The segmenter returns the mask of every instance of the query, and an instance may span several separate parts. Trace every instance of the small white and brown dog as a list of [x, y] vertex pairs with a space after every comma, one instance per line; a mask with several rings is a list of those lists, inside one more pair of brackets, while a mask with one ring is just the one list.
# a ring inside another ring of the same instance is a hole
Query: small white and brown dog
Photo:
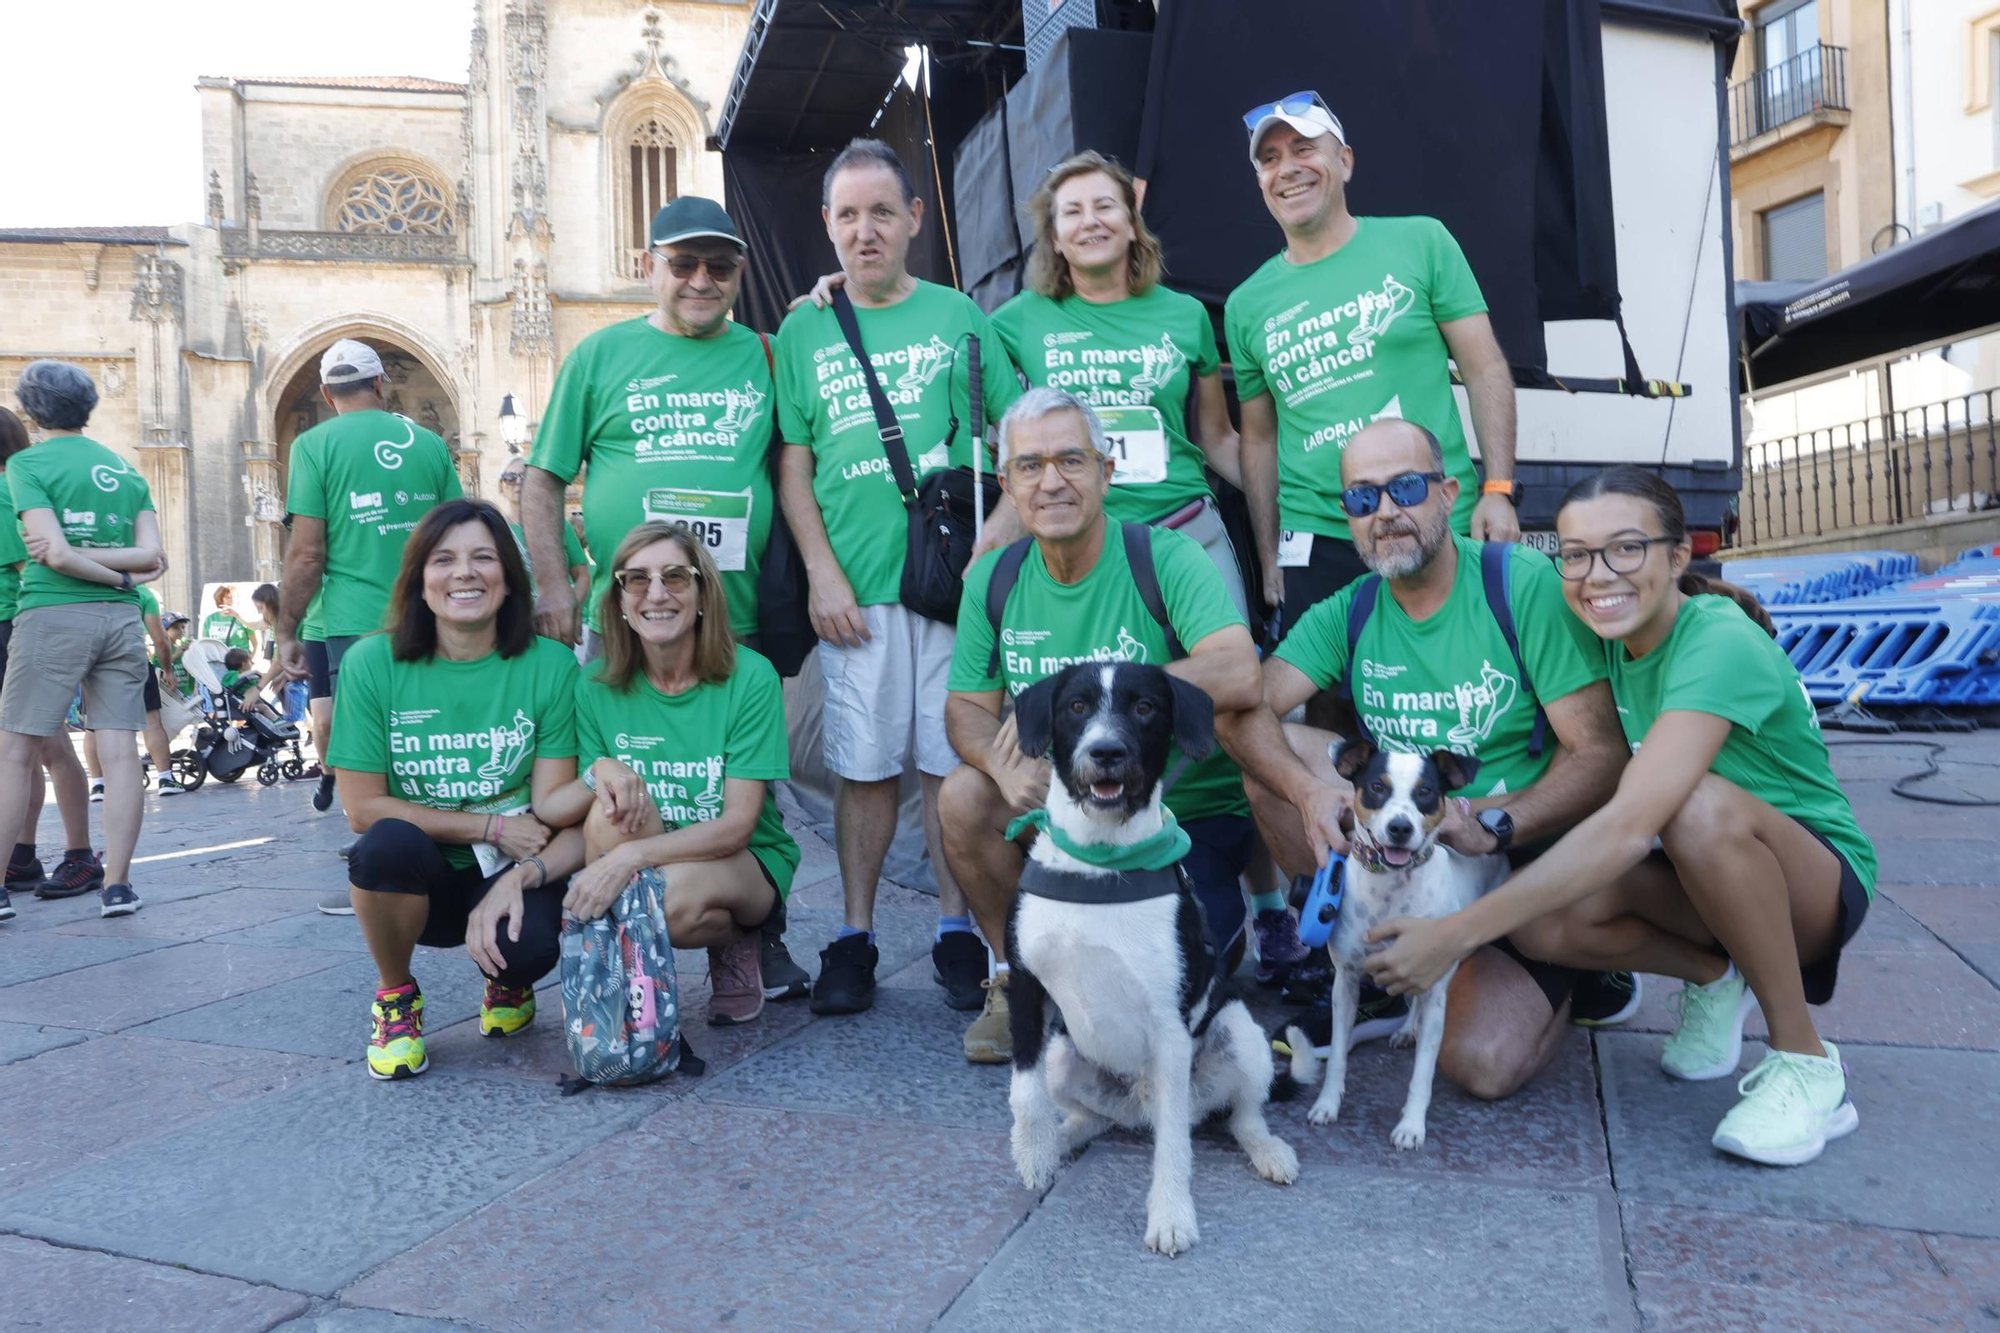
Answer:
[[[1476, 759], [1441, 750], [1428, 755], [1379, 750], [1366, 740], [1336, 745], [1332, 754], [1335, 770], [1353, 784], [1354, 833], [1345, 867], [1345, 896], [1328, 948], [1334, 969], [1331, 1003], [1332, 1031], [1323, 1086], [1308, 1114], [1309, 1122], [1323, 1126], [1337, 1119], [1343, 1095], [1350, 1035], [1355, 1020], [1368, 932], [1379, 923], [1399, 917], [1441, 918], [1464, 907], [1508, 876], [1508, 861], [1500, 852], [1468, 857], [1444, 847], [1436, 837], [1448, 807], [1448, 793], [1470, 785], [1479, 764]], [[1415, 1064], [1401, 1118], [1391, 1133], [1391, 1142], [1401, 1150], [1421, 1149], [1446, 1015], [1446, 995], [1455, 965], [1429, 990], [1410, 998], [1410, 1018], [1391, 1039], [1392, 1046], [1416, 1045]], [[1319, 1056], [1305, 1033], [1295, 1025], [1286, 1030], [1293, 1078], [1306, 1085], [1316, 1076]]]
[[1020, 749], [1033, 757], [1052, 751], [1046, 828], [1032, 846], [1007, 927], [1013, 1069], [1010, 1093], [1013, 1158], [1024, 1184], [1038, 1191], [1050, 1185], [1060, 1162], [1112, 1125], [1153, 1131], [1154, 1150], [1144, 1243], [1161, 1254], [1179, 1254], [1199, 1239], [1191, 1190], [1192, 1128], [1226, 1109], [1229, 1130], [1261, 1178], [1289, 1185], [1299, 1170], [1294, 1149], [1272, 1134], [1262, 1114], [1275, 1077], [1269, 1040], [1218, 971], [1199, 903], [1176, 858], [1157, 869], [1111, 870], [1098, 863], [1164, 834], [1162, 793], [1171, 742], [1195, 760], [1214, 748], [1213, 704], [1207, 693], [1155, 666], [1083, 662], [1032, 685], [1015, 702]]

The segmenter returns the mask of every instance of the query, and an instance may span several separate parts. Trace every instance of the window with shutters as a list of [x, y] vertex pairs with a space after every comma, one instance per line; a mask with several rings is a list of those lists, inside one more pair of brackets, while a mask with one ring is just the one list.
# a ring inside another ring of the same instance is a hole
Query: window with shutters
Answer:
[[1824, 277], [1829, 271], [1825, 231], [1824, 194], [1816, 193], [1769, 210], [1762, 215], [1762, 234], [1766, 278], [1770, 280], [1807, 280]]

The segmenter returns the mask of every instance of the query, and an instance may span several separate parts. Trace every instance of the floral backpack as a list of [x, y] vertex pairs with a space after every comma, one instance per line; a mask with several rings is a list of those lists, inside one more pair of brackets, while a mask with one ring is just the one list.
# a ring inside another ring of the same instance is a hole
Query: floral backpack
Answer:
[[560, 940], [561, 986], [568, 1051], [579, 1078], [564, 1083], [565, 1096], [591, 1085], [631, 1086], [651, 1082], [679, 1069], [698, 1076], [706, 1066], [688, 1048], [681, 1030], [674, 958], [664, 916], [662, 875], [658, 869], [649, 867], [633, 878], [607, 913], [592, 921], [566, 920]]

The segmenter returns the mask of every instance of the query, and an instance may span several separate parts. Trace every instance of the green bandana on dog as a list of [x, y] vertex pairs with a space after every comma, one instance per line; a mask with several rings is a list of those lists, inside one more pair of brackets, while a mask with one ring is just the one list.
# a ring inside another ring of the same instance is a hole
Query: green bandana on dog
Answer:
[[1116, 871], [1161, 870], [1178, 863], [1190, 850], [1191, 838], [1179, 825], [1172, 812], [1162, 808], [1163, 823], [1160, 832], [1134, 844], [1079, 844], [1052, 823], [1047, 809], [1035, 809], [1010, 821], [1005, 836], [1011, 841], [1031, 827], [1050, 839], [1055, 847], [1079, 861], [1098, 869]]

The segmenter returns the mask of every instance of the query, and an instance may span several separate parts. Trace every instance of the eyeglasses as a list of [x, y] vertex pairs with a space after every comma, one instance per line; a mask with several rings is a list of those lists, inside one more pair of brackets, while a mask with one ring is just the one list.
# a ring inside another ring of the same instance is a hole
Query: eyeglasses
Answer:
[[1072, 450], [1050, 457], [1035, 455], [1021, 456], [1010, 459], [1006, 465], [1009, 475], [1019, 483], [1032, 483], [1040, 479], [1046, 466], [1052, 464], [1063, 479], [1073, 481], [1084, 477], [1100, 460], [1100, 456], [1080, 450]]
[[1334, 119], [1330, 108], [1317, 92], [1310, 90], [1301, 90], [1278, 100], [1258, 105], [1243, 114], [1243, 120], [1247, 129], [1254, 131], [1260, 122], [1269, 117], [1281, 114], [1303, 116], [1315, 107], [1324, 112], [1329, 120]]
[[654, 254], [675, 278], [683, 281], [693, 278], [698, 270], [705, 267], [710, 277], [717, 282], [725, 282], [732, 278], [743, 265], [743, 259], [735, 256], [715, 256], [667, 255], [655, 249]]
[[678, 595], [686, 593], [701, 577], [696, 567], [685, 565], [670, 565], [654, 570], [630, 568], [617, 571], [614, 577], [622, 592], [639, 598], [646, 595], [656, 579], [667, 592]]
[[1345, 488], [1340, 495], [1343, 510], [1351, 518], [1367, 517], [1376, 513], [1384, 494], [1401, 509], [1409, 509], [1421, 504], [1428, 498], [1432, 484], [1446, 480], [1443, 472], [1411, 472], [1397, 475], [1382, 484], [1361, 484]]
[[1650, 547], [1657, 544], [1677, 544], [1677, 538], [1657, 536], [1624, 538], [1600, 547], [1566, 546], [1560, 550], [1557, 560], [1560, 575], [1565, 580], [1580, 581], [1588, 577], [1600, 556], [1607, 570], [1615, 575], [1636, 573], [1645, 563]]

